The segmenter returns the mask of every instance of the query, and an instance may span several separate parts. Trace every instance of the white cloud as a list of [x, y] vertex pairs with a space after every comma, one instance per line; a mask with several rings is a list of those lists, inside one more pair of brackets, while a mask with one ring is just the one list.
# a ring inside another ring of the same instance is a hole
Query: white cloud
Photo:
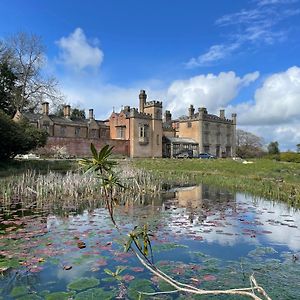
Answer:
[[148, 96], [148, 100], [159, 100], [161, 101], [165, 99], [166, 94], [165, 90], [158, 88], [159, 84], [155, 81], [151, 80], [148, 82], [140, 82], [135, 84], [131, 87], [125, 87], [109, 84], [101, 83], [101, 81], [96, 78], [94, 81], [82, 80], [81, 83], [78, 79], [63, 83], [64, 88], [63, 91], [71, 105], [78, 105], [78, 104], [86, 109], [93, 108], [96, 118], [101, 119], [107, 119], [114, 108], [116, 112], [119, 112], [122, 106], [128, 105], [132, 107], [138, 107], [139, 103], [139, 92], [141, 89], [145, 89]]
[[259, 6], [270, 5], [283, 4], [287, 4], [294, 3], [298, 2], [298, 0], [258, 0], [256, 1]]
[[89, 43], [85, 35], [83, 30], [80, 28], [76, 28], [75, 31], [66, 37], [62, 37], [57, 43], [60, 49], [59, 61], [64, 64], [73, 68], [77, 70], [82, 70], [88, 67], [95, 68], [99, 68], [102, 62], [104, 54], [100, 48], [96, 46], [98, 40], [94, 40], [93, 43]]
[[162, 83], [154, 80], [136, 83], [130, 87], [102, 83], [98, 75], [92, 81], [89, 76], [77, 78], [74, 76], [68, 80], [62, 80], [63, 91], [71, 105], [79, 105], [86, 109], [93, 108], [97, 119], [106, 119], [112, 111], [113, 106], [118, 113], [122, 105], [129, 105], [133, 107], [138, 107], [138, 95], [140, 89], [145, 89], [148, 95], [148, 101], [153, 99], [163, 101], [164, 109], [169, 109], [175, 118], [186, 113], [190, 103], [196, 108], [203, 106], [207, 107], [209, 113], [216, 113], [221, 107], [225, 108], [227, 117], [233, 112], [238, 113], [238, 127], [263, 137], [266, 143], [277, 140], [281, 150], [295, 149], [295, 145], [299, 143], [300, 139], [300, 67], [293, 67], [283, 72], [270, 75], [254, 93], [253, 100], [235, 105], [230, 104], [232, 100], [236, 98], [240, 90], [255, 81], [259, 76], [259, 72], [250, 73], [240, 77], [233, 72], [224, 72], [217, 74], [203, 74], [188, 79], [175, 81], [165, 88]]
[[203, 66], [217, 62], [230, 56], [235, 52], [244, 46], [257, 46], [261, 47], [266, 44], [268, 45], [283, 41], [287, 36], [290, 28], [282, 27], [279, 31], [278, 25], [281, 21], [294, 16], [300, 14], [300, 9], [290, 6], [285, 9], [282, 5], [290, 5], [298, 1], [290, 0], [263, 0], [256, 2], [258, 8], [248, 9], [242, 9], [241, 11], [223, 16], [216, 20], [215, 24], [221, 28], [229, 28], [230, 33], [226, 32], [227, 41], [211, 46], [208, 51], [196, 57], [190, 59], [185, 65], [190, 68]]
[[209, 111], [215, 111], [221, 107], [228, 105], [228, 103], [236, 97], [241, 87], [245, 86], [254, 81], [259, 77], [259, 72], [256, 72], [247, 74], [242, 78], [238, 77], [233, 71], [229, 72], [222, 72], [217, 75], [211, 74], [196, 76], [186, 80], [178, 80], [173, 82], [168, 89], [167, 96], [168, 101], [167, 108], [175, 115], [186, 114], [186, 111], [190, 104], [193, 104], [196, 108], [202, 106], [207, 107]]
[[201, 55], [197, 58], [193, 58], [189, 60], [186, 64], [186, 67], [191, 68], [199, 66], [203, 66], [219, 60], [223, 59], [228, 56], [235, 50], [240, 47], [240, 43], [232, 43], [234, 44], [226, 45], [222, 44], [216, 45], [211, 46], [209, 50], [205, 53]]
[[300, 67], [294, 66], [283, 72], [273, 74], [266, 78], [262, 84], [255, 92], [253, 101], [243, 102], [237, 105], [233, 106], [229, 104], [225, 109], [229, 112], [236, 112], [238, 116], [238, 126], [245, 130], [250, 131], [259, 136], [262, 136], [267, 143], [277, 140], [282, 150], [295, 149], [295, 145], [299, 143], [300, 139]]
[[240, 123], [244, 125], [281, 125], [291, 123], [300, 120], [300, 67], [294, 66], [283, 72], [273, 74], [266, 79], [261, 87], [256, 90], [253, 103], [244, 103], [237, 106], [234, 109], [238, 111], [239, 115]]

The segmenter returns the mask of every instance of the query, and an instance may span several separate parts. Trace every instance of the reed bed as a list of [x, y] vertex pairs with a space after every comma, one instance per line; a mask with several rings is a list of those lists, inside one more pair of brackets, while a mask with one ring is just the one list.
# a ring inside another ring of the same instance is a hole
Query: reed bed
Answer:
[[[101, 205], [103, 200], [103, 192], [99, 183], [99, 179], [90, 173], [84, 173], [80, 170], [74, 171], [69, 171], [64, 174], [58, 172], [48, 171], [46, 174], [30, 169], [20, 175], [15, 175], [0, 179], [0, 206], [8, 207], [12, 204], [21, 203], [26, 207], [34, 206], [40, 208], [44, 208], [55, 207], [61, 209], [74, 209], [82, 204], [89, 204], [94, 207], [97, 203]], [[121, 182], [126, 188], [115, 187], [113, 192], [115, 198], [122, 202], [131, 201], [139, 201], [141, 195], [156, 195], [160, 193], [164, 185], [160, 178], [153, 172], [134, 168], [130, 162], [123, 162], [116, 170], [121, 180]]]
[[193, 184], [198, 183], [205, 183], [228, 189], [232, 191], [241, 191], [255, 196], [262, 197], [273, 200], [277, 200], [286, 202], [294, 207], [300, 208], [300, 168], [299, 164], [264, 160], [254, 160], [252, 164], [245, 165], [240, 162], [236, 162], [232, 160], [181, 160], [160, 159], [152, 160], [143, 159], [134, 161], [135, 166], [156, 173], [157, 177], [173, 182], [179, 181], [183, 178], [188, 182]]

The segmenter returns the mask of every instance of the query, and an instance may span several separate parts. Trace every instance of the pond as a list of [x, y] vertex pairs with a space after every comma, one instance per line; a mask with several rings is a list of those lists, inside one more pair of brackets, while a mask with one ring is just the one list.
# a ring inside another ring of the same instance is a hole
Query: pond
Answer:
[[[152, 244], [155, 264], [166, 273], [176, 279], [206, 289], [215, 289], [249, 287], [249, 276], [254, 273], [256, 279], [273, 299], [300, 299], [300, 213], [284, 204], [254, 198], [241, 193], [234, 194], [205, 185], [170, 190], [154, 198], [144, 196], [134, 203], [127, 202], [115, 210], [115, 218], [125, 236], [135, 226], [147, 223], [153, 235]], [[173, 289], [145, 269], [131, 252], [124, 252], [124, 239], [114, 227], [106, 209], [100, 206], [84, 207], [67, 212], [23, 208], [17, 203], [8, 210], [1, 209], [0, 215], [0, 299], [48, 299], [138, 299], [138, 291], [168, 291]], [[242, 299], [234, 296], [199, 296], [176, 294], [155, 296], [155, 299]], [[115, 276], [118, 269], [120, 274]]]

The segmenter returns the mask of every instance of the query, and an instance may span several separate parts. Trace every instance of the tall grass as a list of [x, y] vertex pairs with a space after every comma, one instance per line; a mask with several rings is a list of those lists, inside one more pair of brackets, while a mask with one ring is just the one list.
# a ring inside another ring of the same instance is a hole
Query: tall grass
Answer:
[[[89, 173], [85, 174], [79, 170], [75, 171], [69, 171], [65, 173], [50, 171], [44, 174], [31, 169], [29, 169], [22, 174], [5, 177], [0, 180], [0, 205], [8, 207], [12, 204], [21, 202], [27, 207], [33, 206], [41, 208], [55, 207], [60, 208], [71, 208], [76, 207], [82, 203], [100, 201], [103, 194], [99, 183], [99, 179]], [[139, 199], [139, 195], [157, 195], [163, 189], [163, 184], [159, 177], [155, 176], [154, 172], [133, 168], [132, 164], [124, 162], [116, 171], [119, 174], [122, 184], [127, 188], [124, 190], [119, 187], [115, 187], [114, 192], [115, 197], [119, 199], [123, 202], [129, 200], [133, 201]]]
[[238, 191], [247, 192], [253, 195], [264, 197], [269, 199], [285, 201], [296, 207], [300, 207], [300, 169], [299, 164], [274, 161], [260, 159], [254, 160], [252, 164], [245, 164], [228, 159], [224, 160], [181, 160], [159, 159], [144, 159], [133, 161], [136, 167], [152, 171], [156, 173], [161, 180], [174, 181], [179, 180], [184, 177], [188, 182], [195, 183], [202, 183], [211, 184], [229, 189], [233, 191]]

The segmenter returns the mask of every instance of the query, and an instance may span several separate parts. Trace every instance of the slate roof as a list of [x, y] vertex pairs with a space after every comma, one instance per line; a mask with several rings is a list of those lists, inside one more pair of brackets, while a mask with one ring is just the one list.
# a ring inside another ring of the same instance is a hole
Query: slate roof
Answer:
[[42, 116], [43, 115], [39, 113], [38, 113], [25, 112], [20, 114], [23, 114], [25, 118], [26, 118], [32, 122], [37, 122]]
[[[89, 125], [87, 124], [91, 121], [88, 119], [72, 119], [72, 120], [67, 118], [54, 115], [51, 114], [47, 116], [56, 124], [73, 125], [77, 124], [80, 125]], [[29, 121], [33, 122], [37, 122], [43, 115], [39, 113], [35, 113], [25, 112], [23, 114]], [[104, 121], [100, 120], [95, 120], [98, 125], [104, 125]]]

